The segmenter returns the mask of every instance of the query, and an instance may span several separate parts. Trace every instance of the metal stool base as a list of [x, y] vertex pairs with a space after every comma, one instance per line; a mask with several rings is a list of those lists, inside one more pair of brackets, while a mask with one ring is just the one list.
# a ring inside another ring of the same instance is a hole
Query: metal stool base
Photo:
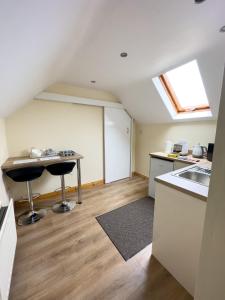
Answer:
[[58, 213], [65, 213], [70, 211], [73, 210], [76, 205], [76, 202], [74, 201], [69, 201], [68, 200], [58, 203], [56, 203], [52, 208], [53, 212]]
[[30, 211], [25, 213], [20, 216], [19, 215], [18, 221], [18, 225], [22, 226], [23, 225], [28, 225], [33, 224], [37, 222], [45, 216], [47, 212], [45, 209], [42, 209], [38, 211]]

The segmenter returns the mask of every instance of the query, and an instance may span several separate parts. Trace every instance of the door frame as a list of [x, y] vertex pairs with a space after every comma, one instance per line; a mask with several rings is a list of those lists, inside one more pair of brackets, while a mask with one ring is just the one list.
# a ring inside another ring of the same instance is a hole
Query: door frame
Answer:
[[[123, 110], [127, 113], [130, 118], [130, 123], [131, 121], [130, 128], [130, 165], [129, 176], [131, 179], [132, 175], [133, 163], [132, 164], [133, 150], [133, 124], [134, 120], [131, 115], [130, 115], [126, 109], [122, 108], [116, 108], [115, 106], [116, 109]], [[106, 184], [105, 165], [105, 160], [106, 162], [105, 155], [105, 120], [105, 108], [109, 108], [106, 106], [104, 106], [103, 109], [102, 113], [103, 115], [103, 178], [104, 184]], [[123, 179], [120, 179], [117, 181], [121, 180]]]

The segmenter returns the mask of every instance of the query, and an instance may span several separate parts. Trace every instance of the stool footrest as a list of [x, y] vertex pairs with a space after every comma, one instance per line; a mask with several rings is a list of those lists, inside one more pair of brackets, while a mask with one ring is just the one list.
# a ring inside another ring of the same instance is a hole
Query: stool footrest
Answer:
[[18, 225], [28, 225], [33, 224], [37, 222], [46, 215], [47, 211], [44, 209], [42, 209], [38, 211], [30, 211], [25, 213], [20, 216], [19, 215], [18, 221]]
[[52, 210], [57, 213], [63, 213], [71, 211], [75, 207], [76, 203], [75, 201], [69, 201], [65, 200], [65, 201], [58, 203], [57, 203], [53, 206]]

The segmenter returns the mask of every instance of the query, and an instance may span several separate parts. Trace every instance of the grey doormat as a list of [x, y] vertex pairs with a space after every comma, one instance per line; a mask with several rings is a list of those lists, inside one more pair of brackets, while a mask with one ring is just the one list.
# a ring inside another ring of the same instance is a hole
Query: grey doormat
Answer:
[[153, 198], [146, 197], [141, 199], [109, 212], [102, 215], [96, 217], [97, 220], [111, 240], [118, 250], [124, 259], [127, 260], [133, 256], [152, 242], [153, 228], [154, 202]]

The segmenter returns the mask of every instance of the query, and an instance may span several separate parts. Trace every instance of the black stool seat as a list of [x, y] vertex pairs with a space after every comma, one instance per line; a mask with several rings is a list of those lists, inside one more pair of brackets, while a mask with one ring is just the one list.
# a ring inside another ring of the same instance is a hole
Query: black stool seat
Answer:
[[22, 182], [31, 181], [41, 176], [44, 170], [44, 167], [42, 166], [38, 167], [27, 167], [11, 170], [6, 172], [7, 176], [11, 178], [13, 180], [17, 182]]
[[36, 223], [38, 221], [46, 215], [46, 211], [44, 210], [40, 210], [38, 211], [34, 210], [33, 198], [31, 185], [31, 181], [36, 179], [40, 177], [45, 169], [42, 165], [37, 167], [27, 167], [6, 171], [6, 175], [16, 182], [26, 182], [27, 188], [28, 198], [30, 206], [30, 210], [27, 212], [18, 217], [18, 225], [27, 225]]
[[71, 173], [76, 163], [74, 162], [64, 162], [62, 163], [58, 163], [52, 164], [46, 167], [47, 170], [53, 175], [58, 176], [67, 174]]
[[73, 201], [68, 201], [68, 199], [66, 199], [65, 190], [65, 184], [64, 175], [71, 173], [73, 169], [76, 164], [75, 162], [64, 162], [60, 163], [57, 163], [49, 165], [46, 168], [49, 173], [56, 176], [60, 176], [61, 178], [61, 187], [62, 199], [60, 203], [56, 203], [52, 208], [54, 212], [59, 213], [63, 213], [71, 211], [75, 206], [75, 202]]

